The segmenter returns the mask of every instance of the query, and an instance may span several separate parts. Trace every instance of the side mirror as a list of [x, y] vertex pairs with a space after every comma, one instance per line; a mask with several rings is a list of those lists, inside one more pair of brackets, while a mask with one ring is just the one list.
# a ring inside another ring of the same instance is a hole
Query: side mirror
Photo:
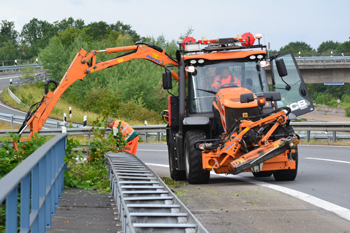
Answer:
[[285, 64], [283, 59], [279, 59], [277, 60], [276, 61], [276, 65], [279, 76], [282, 77], [287, 76], [288, 74]]
[[254, 101], [254, 97], [253, 93], [245, 93], [247, 94], [242, 94], [240, 97], [240, 102], [243, 103], [248, 103]]
[[277, 101], [281, 100], [281, 93], [279, 92], [264, 92], [265, 98], [266, 96], [266, 101]]
[[172, 89], [172, 78], [171, 73], [166, 71], [167, 72], [164, 72], [162, 76], [163, 78], [163, 89]]

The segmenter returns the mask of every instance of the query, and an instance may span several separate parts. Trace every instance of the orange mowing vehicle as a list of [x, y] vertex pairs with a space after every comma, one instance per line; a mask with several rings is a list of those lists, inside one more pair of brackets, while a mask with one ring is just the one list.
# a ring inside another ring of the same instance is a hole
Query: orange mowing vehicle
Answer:
[[[172, 89], [173, 78], [178, 81], [178, 95], [171, 94], [168, 98], [168, 109], [162, 114], [167, 122], [166, 128], [170, 174], [173, 180], [187, 180], [192, 184], [208, 183], [211, 171], [222, 174], [238, 174], [242, 172], [252, 172], [255, 177], [272, 176], [277, 180], [294, 180], [297, 174], [299, 137], [289, 124], [297, 116], [313, 111], [313, 105], [292, 53], [279, 54], [269, 58], [266, 51], [266, 46], [260, 44], [261, 35], [254, 36], [248, 32], [236, 37], [207, 40], [206, 38], [196, 41], [192, 36], [178, 42], [179, 48], [174, 59], [159, 47], [140, 43], [130, 46], [111, 48], [87, 52], [81, 48], [59, 84], [56, 80], [47, 80], [45, 87], [45, 94], [42, 100], [31, 107], [19, 131], [20, 135], [29, 125], [30, 129], [30, 137], [41, 130], [57, 101], [67, 88], [77, 80], [84, 80], [86, 75], [134, 59], [145, 59], [163, 67], [163, 89]], [[107, 61], [97, 61], [98, 53], [116, 53], [130, 51]], [[275, 91], [270, 91], [269, 84], [265, 70], [266, 66], [271, 68], [271, 88]], [[48, 86], [51, 82], [57, 86], [53, 92], [48, 91]], [[178, 68], [178, 73], [171, 70], [172, 67]]]

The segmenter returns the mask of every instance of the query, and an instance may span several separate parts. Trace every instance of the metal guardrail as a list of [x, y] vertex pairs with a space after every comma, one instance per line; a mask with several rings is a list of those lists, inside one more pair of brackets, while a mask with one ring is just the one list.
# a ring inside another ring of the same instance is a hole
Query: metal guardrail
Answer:
[[111, 184], [112, 194], [116, 202], [116, 206], [118, 210], [118, 217], [122, 224], [122, 231], [126, 233], [145, 232], [171, 232], [204, 233], [208, 232], [189, 210], [150, 168], [134, 155], [126, 153], [108, 153], [104, 155], [107, 160], [107, 166]]
[[[337, 132], [350, 132], [350, 122], [291, 122], [291, 126], [293, 127], [295, 131], [300, 132], [301, 138], [307, 141], [313, 139], [317, 140], [320, 139], [322, 140], [326, 138], [330, 141], [330, 137], [334, 142], [338, 139], [345, 140], [349, 139], [348, 135], [337, 135]], [[155, 137], [159, 142], [164, 137], [166, 130], [166, 125], [150, 125], [148, 126], [132, 126], [145, 140], [147, 142], [147, 138], [151, 136]], [[68, 135], [84, 135], [88, 136], [88, 141], [92, 135], [91, 128], [92, 127], [88, 126], [83, 128], [66, 128]], [[44, 136], [56, 135], [62, 131], [61, 129], [44, 129], [39, 133]], [[13, 133], [17, 133], [17, 130], [0, 130], [0, 136], [8, 136], [5, 132]], [[23, 134], [24, 136], [29, 135], [29, 130], [25, 130]], [[310, 134], [315, 131], [319, 131], [324, 132], [319, 134]], [[332, 132], [332, 136], [323, 134], [325, 132]], [[107, 128], [107, 133], [111, 132], [111, 129]], [[306, 132], [306, 137], [305, 135], [301, 132]]]
[[[0, 120], [8, 122], [10, 122], [12, 128], [14, 124], [19, 124], [20, 126], [23, 122], [25, 118], [24, 116], [13, 115], [13, 114], [0, 113]], [[83, 125], [72, 123], [56, 121], [50, 120], [46, 120], [44, 127], [54, 127], [59, 128], [62, 126], [66, 126], [66, 127], [70, 125], [75, 128], [79, 128], [83, 127]], [[56, 134], [62, 130], [59, 130], [54, 133]], [[15, 131], [9, 130], [7, 131], [11, 132], [9, 131], [13, 132]], [[1, 131], [0, 134], [1, 136]], [[3, 134], [2, 136], [4, 136]]]
[[12, 86], [14, 86], [18, 87], [18, 86], [30, 83], [34, 83], [42, 81], [46, 81], [47, 80], [46, 73], [37, 73], [39, 74], [35, 74], [34, 79], [30, 79], [26, 78], [27, 79], [21, 79], [13, 83]]
[[43, 67], [42, 65], [34, 64], [27, 64], [25, 65], [9, 66], [0, 66], [0, 72], [19, 71], [23, 68], [27, 67], [31, 67], [35, 69], [36, 68], [40, 68], [42, 71]]
[[[20, 232], [45, 232], [45, 228], [51, 228], [51, 216], [55, 216], [55, 207], [58, 207], [58, 201], [64, 188], [64, 175], [65, 165], [64, 160], [66, 149], [66, 144], [67, 134], [59, 134], [38, 149], [9, 173], [0, 180], [0, 204], [6, 199], [6, 233], [10, 233], [17, 232], [18, 223], [18, 219], [20, 219]], [[20, 188], [20, 218], [17, 217], [18, 201], [18, 191]]]

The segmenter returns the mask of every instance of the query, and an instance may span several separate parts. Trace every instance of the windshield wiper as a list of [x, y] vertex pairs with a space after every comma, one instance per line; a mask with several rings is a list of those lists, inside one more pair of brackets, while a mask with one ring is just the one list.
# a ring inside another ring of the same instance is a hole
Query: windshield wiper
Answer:
[[216, 94], [217, 92], [209, 90], [202, 89], [196, 88], [196, 90], [204, 91], [209, 93]]

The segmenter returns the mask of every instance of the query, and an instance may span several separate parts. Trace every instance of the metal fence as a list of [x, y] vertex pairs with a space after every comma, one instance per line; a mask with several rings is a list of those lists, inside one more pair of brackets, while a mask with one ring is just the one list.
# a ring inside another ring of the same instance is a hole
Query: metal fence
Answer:
[[[45, 228], [51, 228], [51, 216], [55, 216], [55, 208], [58, 207], [59, 199], [64, 188], [64, 175], [65, 165], [64, 160], [66, 149], [66, 144], [67, 134], [59, 134], [38, 149], [20, 164], [4, 177], [0, 181], [0, 204], [6, 199], [6, 233], [10, 233], [17, 232], [18, 223], [18, 219], [20, 219], [20, 232], [45, 232]], [[20, 204], [20, 218], [17, 216], [19, 202]], [[20, 189], [20, 200], [18, 203], [18, 191]]]

